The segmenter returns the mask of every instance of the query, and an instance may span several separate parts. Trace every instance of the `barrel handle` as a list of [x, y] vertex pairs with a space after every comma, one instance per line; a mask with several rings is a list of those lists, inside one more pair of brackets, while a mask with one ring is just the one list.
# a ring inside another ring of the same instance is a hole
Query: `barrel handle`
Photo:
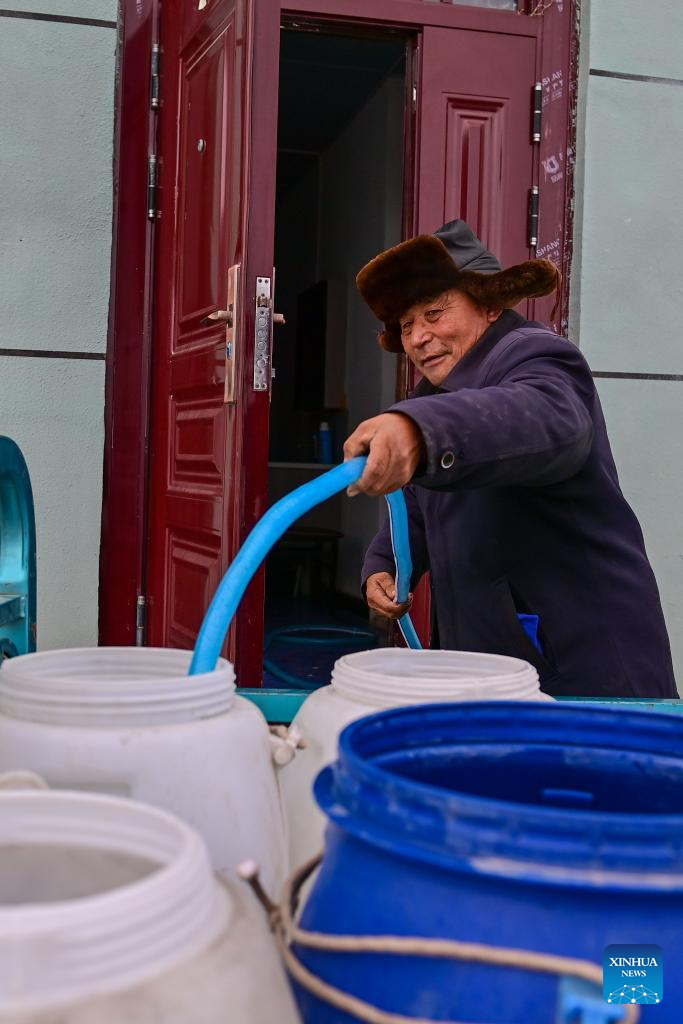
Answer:
[[270, 725], [269, 734], [272, 760], [277, 769], [283, 767], [293, 760], [298, 750], [306, 748], [306, 742], [298, 725], [294, 724], [289, 727], [282, 725]]
[[32, 771], [23, 769], [16, 769], [0, 774], [0, 790], [47, 790], [50, 788], [47, 782], [39, 775]]

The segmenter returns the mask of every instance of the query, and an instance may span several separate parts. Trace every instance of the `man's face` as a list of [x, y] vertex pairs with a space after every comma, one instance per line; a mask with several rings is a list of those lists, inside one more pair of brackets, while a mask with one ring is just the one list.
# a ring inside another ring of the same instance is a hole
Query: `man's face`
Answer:
[[417, 304], [409, 309], [400, 319], [401, 338], [403, 347], [408, 357], [426, 379], [435, 386], [439, 386], [469, 349], [476, 343], [491, 323], [499, 317], [501, 310], [489, 311], [479, 306], [465, 293], [454, 290], [445, 293], [430, 302]]

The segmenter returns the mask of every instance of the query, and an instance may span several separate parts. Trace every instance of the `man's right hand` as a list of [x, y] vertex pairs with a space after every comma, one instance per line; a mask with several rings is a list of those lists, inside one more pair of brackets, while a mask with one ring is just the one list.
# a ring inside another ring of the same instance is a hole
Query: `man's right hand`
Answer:
[[411, 607], [413, 598], [411, 594], [406, 602], [399, 604], [394, 601], [396, 591], [394, 577], [385, 571], [370, 575], [366, 581], [366, 601], [370, 608], [384, 616], [391, 619], [397, 619], [403, 616]]

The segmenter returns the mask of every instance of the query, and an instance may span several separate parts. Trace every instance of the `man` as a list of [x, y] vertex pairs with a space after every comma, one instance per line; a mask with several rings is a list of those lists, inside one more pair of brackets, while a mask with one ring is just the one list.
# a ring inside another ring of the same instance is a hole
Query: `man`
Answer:
[[[385, 325], [379, 341], [390, 352], [404, 351], [423, 377], [413, 396], [360, 425], [344, 445], [347, 459], [368, 452], [367, 469], [351, 493], [383, 494], [406, 486], [415, 585], [430, 570], [434, 608], [433, 646], [505, 654], [524, 658], [537, 668], [543, 690], [552, 695], [611, 697], [677, 697], [669, 643], [656, 584], [637, 519], [622, 494], [591, 372], [577, 347], [540, 324], [526, 321], [511, 308], [527, 297], [550, 294], [560, 278], [552, 262], [537, 259], [503, 271], [463, 221], [453, 221], [431, 236], [419, 236], [380, 254], [359, 272], [356, 283], [368, 306]], [[368, 604], [387, 617], [399, 617], [408, 606], [394, 603], [394, 563], [388, 526], [370, 544], [362, 572]]]

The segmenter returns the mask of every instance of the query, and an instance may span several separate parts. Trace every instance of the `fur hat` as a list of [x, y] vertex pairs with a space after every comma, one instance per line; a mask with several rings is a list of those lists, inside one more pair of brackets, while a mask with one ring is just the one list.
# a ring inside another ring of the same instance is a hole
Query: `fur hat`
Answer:
[[433, 235], [420, 235], [382, 252], [362, 268], [356, 278], [358, 289], [373, 313], [385, 326], [379, 337], [380, 344], [389, 352], [403, 353], [399, 321], [402, 314], [418, 303], [427, 302], [449, 290], [458, 288], [487, 309], [512, 308], [525, 299], [550, 294], [559, 287], [560, 273], [552, 262], [542, 259], [532, 260], [504, 269], [476, 237], [464, 221], [457, 220], [445, 225]]

